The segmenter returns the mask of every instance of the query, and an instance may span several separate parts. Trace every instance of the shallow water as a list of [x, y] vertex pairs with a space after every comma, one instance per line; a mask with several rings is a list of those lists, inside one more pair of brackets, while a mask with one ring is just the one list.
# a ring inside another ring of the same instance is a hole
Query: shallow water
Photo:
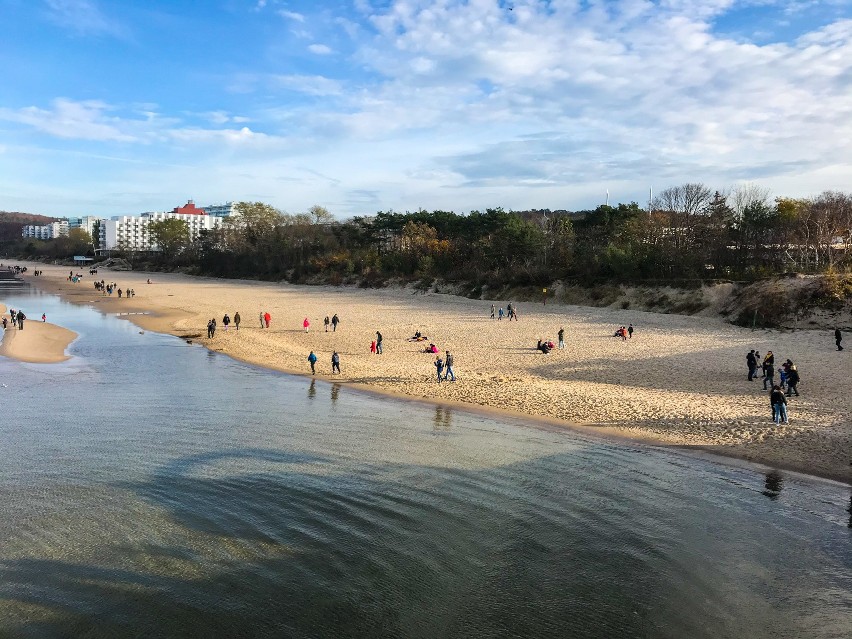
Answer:
[[602, 440], [507, 419], [363, 394], [337, 385], [257, 369], [171, 337], [141, 331], [131, 323], [67, 304], [52, 296], [0, 291], [0, 302], [78, 331], [68, 363], [31, 366], [0, 358], [0, 502], [0, 635], [19, 637], [91, 636], [484, 637], [847, 637], [852, 626], [852, 537], [849, 488], [781, 473], [734, 467], [678, 452]]

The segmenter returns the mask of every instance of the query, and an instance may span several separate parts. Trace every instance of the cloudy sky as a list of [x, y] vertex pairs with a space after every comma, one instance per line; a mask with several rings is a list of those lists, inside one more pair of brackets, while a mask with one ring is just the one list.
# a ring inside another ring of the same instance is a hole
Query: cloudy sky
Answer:
[[608, 189], [612, 201], [647, 201], [648, 191], [696, 180], [720, 189], [746, 180], [769, 187], [775, 195], [809, 196], [827, 189], [852, 190], [852, 0], [145, 0], [0, 0], [0, 209], [55, 215], [110, 215], [169, 209], [192, 197], [200, 205], [236, 200], [264, 201], [294, 214], [320, 203], [340, 218], [390, 209], [587, 208], [603, 202]]

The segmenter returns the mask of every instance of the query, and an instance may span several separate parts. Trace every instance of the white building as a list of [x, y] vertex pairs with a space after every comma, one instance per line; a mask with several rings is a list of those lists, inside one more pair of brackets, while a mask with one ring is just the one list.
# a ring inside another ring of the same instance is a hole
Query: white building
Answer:
[[90, 236], [94, 238], [95, 232], [94, 234], [96, 224], [102, 220], [101, 218], [94, 216], [86, 216], [79, 218], [68, 218], [69, 229], [79, 228], [87, 232]]
[[99, 244], [100, 250], [111, 250], [116, 249], [138, 251], [147, 251], [158, 250], [156, 245], [152, 244], [149, 237], [148, 226], [152, 221], [161, 221], [167, 219], [177, 219], [187, 222], [191, 239], [196, 239], [201, 230], [211, 230], [221, 225], [221, 219], [205, 214], [183, 214], [171, 212], [150, 212], [137, 216], [118, 216], [101, 222]]
[[208, 215], [221, 218], [239, 215], [236, 209], [236, 203], [232, 202], [227, 202], [224, 204], [219, 204], [204, 206], [203, 209]]
[[68, 235], [69, 225], [67, 220], [61, 220], [61, 221], [49, 223], [45, 225], [27, 225], [22, 227], [22, 237], [29, 237], [43, 240], [54, 239], [59, 237]]

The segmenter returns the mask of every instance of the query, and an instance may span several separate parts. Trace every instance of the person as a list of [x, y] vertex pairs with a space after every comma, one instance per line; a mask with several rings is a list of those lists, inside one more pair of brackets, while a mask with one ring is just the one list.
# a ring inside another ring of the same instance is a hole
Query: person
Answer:
[[224, 326], [224, 329], [227, 333], [231, 320], [228, 314], [225, 314], [223, 317], [222, 322]]
[[559, 349], [563, 349], [565, 348], [564, 341], [564, 327], [561, 327], [557, 334], [558, 336], [558, 347]]
[[503, 319], [504, 315], [504, 310], [501, 306], [498, 311], [498, 321], [500, 321]]
[[23, 330], [24, 326], [24, 321], [26, 317], [22, 310], [18, 309], [16, 317], [17, 317], [18, 327], [19, 330]]
[[747, 360], [748, 374], [748, 381], [752, 381], [756, 374], [757, 364], [757, 359], [756, 354], [753, 348], [748, 354], [746, 360]]
[[46, 315], [47, 314], [43, 313], [41, 318], [43, 323], [46, 322]]
[[429, 353], [438, 353], [439, 351], [435, 345], [434, 343], [430, 343], [424, 350], [424, 352]]
[[121, 288], [119, 288], [117, 292], [119, 298], [122, 298], [122, 294], [123, 292]]
[[490, 315], [490, 319], [494, 319], [495, 317], [495, 306], [493, 303], [491, 306]]
[[147, 284], [151, 284], [151, 280], [149, 279], [147, 279]]
[[450, 352], [446, 350], [445, 369], [444, 379], [445, 381], [449, 378], [454, 382], [456, 381], [453, 369], [454, 359]]
[[768, 351], [762, 363], [764, 384], [764, 390], [771, 390], [774, 384], [774, 356], [772, 351]]
[[259, 315], [260, 327], [263, 328], [264, 328], [264, 313], [262, 310]]
[[325, 332], [328, 332], [329, 327], [330, 323], [330, 319], [329, 316], [326, 315], [324, 319], [324, 326]]
[[208, 338], [213, 338], [215, 333], [215, 319], [211, 318], [208, 322], [207, 327]]
[[382, 349], [383, 336], [382, 335], [378, 330], [376, 333], [376, 354], [382, 354], [383, 350]]
[[770, 399], [770, 404], [772, 409], [773, 419], [774, 423], [778, 424], [783, 421], [784, 424], [788, 424], [787, 404], [785, 396], [779, 385], [774, 385], [771, 390]]
[[781, 389], [785, 389], [786, 385], [787, 377], [787, 369], [786, 364], [778, 368], [779, 378], [779, 384]]
[[537, 350], [539, 350], [544, 354], [549, 354], [550, 350], [550, 348], [548, 344], [539, 339], [537, 345]]
[[799, 396], [797, 386], [800, 381], [800, 377], [796, 366], [789, 360], [789, 368], [787, 376], [787, 397], [791, 397], [794, 392], [797, 397]]
[[303, 321], [303, 326], [306, 334], [309, 330], [310, 322], [308, 318], [309, 317], [305, 317]]
[[241, 318], [239, 312], [235, 312], [233, 320], [235, 325], [236, 330], [239, 331], [239, 327], [241, 320]]
[[337, 332], [336, 331], [337, 326], [340, 321], [337, 314], [335, 313], [332, 317], [331, 321], [332, 325], [332, 328], [333, 332]]
[[3, 316], [2, 319], [2, 326], [4, 330], [5, 331], [7, 327], [7, 320], [5, 316]]
[[270, 325], [271, 317], [270, 313], [268, 311], [263, 314], [263, 318], [265, 325], [266, 328], [268, 329]]
[[340, 364], [339, 366], [340, 359], [338, 353], [334, 351], [331, 358], [332, 368], [332, 374], [336, 373], [334, 372], [340, 373]]
[[622, 326], [621, 326], [620, 330], [620, 334], [622, 339], [622, 341], [626, 341], [628, 338], [628, 336], [626, 327]]
[[438, 354], [435, 361], [434, 365], [437, 371], [437, 381], [439, 384], [442, 380], [442, 374], [444, 366], [444, 363]]
[[[755, 358], [757, 363], [760, 363], [762, 360], [759, 351], [755, 351]], [[763, 376], [763, 372], [761, 367], [761, 376]], [[755, 372], [755, 378], [757, 377]]]
[[632, 339], [632, 337], [634, 330], [632, 323], [629, 325], [627, 330], [629, 338]]
[[841, 345], [842, 339], [842, 333], [839, 328], [835, 328], [835, 332], [834, 333], [836, 345], [838, 351], [842, 351], [843, 350], [843, 346]]
[[312, 350], [307, 358], [308, 362], [309, 361], [311, 369], [312, 374], [315, 374], [315, 365], [317, 361], [317, 357], [313, 351]]
[[371, 340], [370, 350], [371, 354], [375, 354], [376, 352], [376, 342], [374, 339], [372, 342]]

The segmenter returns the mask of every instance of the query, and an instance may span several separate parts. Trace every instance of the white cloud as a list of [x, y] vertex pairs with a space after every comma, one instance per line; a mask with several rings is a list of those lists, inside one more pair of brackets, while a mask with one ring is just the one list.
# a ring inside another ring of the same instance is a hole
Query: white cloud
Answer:
[[97, 101], [74, 102], [63, 98], [53, 100], [53, 108], [48, 110], [32, 106], [19, 109], [0, 108], [0, 119], [25, 124], [56, 137], [62, 138], [101, 141], [130, 142], [141, 141], [138, 136], [128, 132], [120, 119], [106, 115], [111, 108], [104, 103]]
[[116, 36], [125, 36], [125, 29], [119, 23], [105, 16], [96, 3], [91, 0], [45, 0], [48, 12], [48, 17], [57, 24], [80, 34], [106, 34]]
[[305, 18], [303, 14], [287, 10], [280, 10], [276, 13], [282, 17], [286, 19], [298, 22], [305, 22]]
[[312, 96], [334, 96], [342, 94], [343, 89], [339, 81], [317, 75], [279, 75], [270, 77], [272, 84], [278, 87]]
[[307, 47], [309, 51], [317, 55], [329, 55], [333, 53], [332, 49], [326, 45], [317, 43], [310, 45]]

